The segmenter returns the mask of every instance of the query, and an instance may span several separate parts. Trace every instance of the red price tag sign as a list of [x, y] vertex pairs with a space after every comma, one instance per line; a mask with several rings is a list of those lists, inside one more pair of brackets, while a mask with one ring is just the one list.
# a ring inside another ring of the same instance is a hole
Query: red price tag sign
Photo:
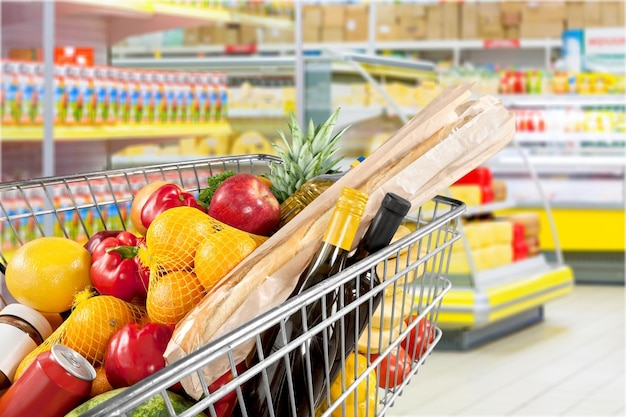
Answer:
[[248, 45], [226, 45], [225, 48], [225, 54], [252, 54], [257, 52], [257, 45], [255, 44], [252, 44]]
[[510, 48], [520, 48], [520, 40], [516, 39], [512, 40], [505, 39], [503, 40], [484, 40], [483, 43], [485, 49]]

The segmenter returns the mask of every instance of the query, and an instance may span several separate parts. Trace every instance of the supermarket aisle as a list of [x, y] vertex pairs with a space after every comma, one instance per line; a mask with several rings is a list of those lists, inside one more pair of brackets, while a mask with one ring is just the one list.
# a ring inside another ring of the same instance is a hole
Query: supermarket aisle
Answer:
[[390, 416], [560, 416], [626, 416], [625, 400], [626, 396], [625, 375], [624, 288], [613, 286], [576, 286], [572, 294], [546, 304], [544, 321], [512, 335], [465, 353], [435, 351], [395, 405], [390, 411]]

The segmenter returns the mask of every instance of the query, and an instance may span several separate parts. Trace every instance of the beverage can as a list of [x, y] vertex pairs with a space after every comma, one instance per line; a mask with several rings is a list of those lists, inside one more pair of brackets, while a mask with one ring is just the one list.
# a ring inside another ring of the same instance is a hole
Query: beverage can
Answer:
[[[0, 415], [7, 417], [27, 416], [32, 417], [62, 417], [82, 402], [90, 393], [92, 382], [96, 376], [95, 369], [86, 359], [75, 351], [65, 346], [57, 344], [49, 350], [38, 355], [33, 362], [13, 384], [0, 399]], [[42, 399], [46, 400], [42, 404]]]

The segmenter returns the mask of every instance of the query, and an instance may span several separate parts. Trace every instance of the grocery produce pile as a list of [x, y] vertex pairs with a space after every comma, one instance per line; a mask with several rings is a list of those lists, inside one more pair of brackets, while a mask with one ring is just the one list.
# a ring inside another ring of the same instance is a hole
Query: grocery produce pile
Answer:
[[[292, 115], [289, 139], [283, 135], [284, 146], [277, 146], [281, 163], [271, 163], [265, 175], [226, 171], [212, 174], [206, 187], [191, 193], [175, 182], [162, 181], [149, 183], [133, 196], [129, 230], [101, 230], [80, 243], [66, 237], [38, 237], [24, 244], [9, 258], [4, 279], [12, 297], [36, 315], [42, 315], [49, 325], [42, 342], [9, 356], [14, 365], [0, 369], [12, 384], [8, 390], [0, 392], [0, 415], [79, 415], [223, 335], [284, 301], [320, 246], [341, 190], [352, 189], [366, 196], [367, 204], [352, 249], [357, 245], [385, 197], [393, 193], [415, 209], [507, 144], [515, 127], [510, 113], [491, 100], [468, 103], [469, 87], [451, 88], [367, 159], [346, 172], [337, 172], [340, 161], [336, 156], [342, 132], [333, 133], [339, 109], [326, 121], [315, 127], [311, 121], [305, 134]], [[388, 286], [379, 305], [369, 309], [370, 324], [338, 360], [342, 371], [329, 382], [329, 400], [315, 404], [318, 413], [337, 401], [345, 403], [347, 415], [375, 415], [377, 404], [376, 387], [388, 390], [403, 384], [434, 340], [434, 325], [406, 305], [396, 301], [399, 295]], [[42, 407], [32, 380], [43, 377], [51, 358], [61, 363], [58, 345], [68, 348], [89, 371], [80, 390]], [[250, 368], [254, 342], [201, 369], [209, 392], [213, 393], [236, 376], [232, 363]], [[194, 405], [205, 393], [195, 374], [168, 388], [169, 400], [177, 412]], [[381, 281], [396, 279], [392, 270], [398, 271], [426, 256], [426, 248], [398, 253], [371, 271]], [[262, 289], [269, 278], [289, 274], [291, 287], [266, 296], [251, 310], [246, 303]], [[238, 395], [233, 390], [220, 398], [206, 413], [227, 416], [237, 412]], [[167, 415], [168, 406], [159, 395], [140, 407], [145, 415]], [[399, 282], [404, 286], [423, 274], [423, 268], [410, 277], [405, 275]], [[393, 242], [412, 232], [400, 225]], [[316, 193], [301, 200], [298, 191], [316, 189]], [[353, 385], [374, 361], [377, 368]], [[388, 348], [403, 331], [404, 337], [390, 353]], [[334, 406], [331, 415], [342, 415], [342, 406]], [[354, 393], [342, 399], [347, 386], [353, 386]]]

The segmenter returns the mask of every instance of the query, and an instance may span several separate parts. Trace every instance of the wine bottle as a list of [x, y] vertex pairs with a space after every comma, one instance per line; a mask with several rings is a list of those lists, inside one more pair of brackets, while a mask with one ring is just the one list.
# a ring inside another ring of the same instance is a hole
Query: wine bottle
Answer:
[[[348, 267], [364, 259], [368, 256], [388, 246], [402, 221], [410, 209], [411, 205], [409, 201], [393, 193], [386, 193], [381, 205], [355, 252], [347, 261]], [[335, 342], [343, 352], [344, 359], [353, 351], [360, 336], [366, 327], [371, 314], [375, 311], [382, 299], [384, 292], [379, 292], [369, 300], [360, 304], [358, 308], [346, 315], [343, 320], [343, 332], [339, 329], [333, 333], [338, 338], [343, 336], [344, 344], [339, 340]], [[374, 269], [370, 269], [362, 274], [356, 279], [348, 282], [345, 286], [344, 297], [339, 299], [340, 308], [353, 302], [381, 283]], [[338, 354], [331, 369], [330, 380], [334, 380], [341, 368], [342, 356]]]
[[[269, 416], [269, 402], [270, 398], [276, 416], [307, 416], [314, 415], [314, 408], [322, 395], [327, 381], [327, 373], [334, 362], [337, 351], [337, 345], [324, 346], [324, 340], [335, 340], [331, 335], [322, 333], [313, 336], [305, 343], [289, 353], [289, 368], [283, 359], [267, 370], [270, 392], [265, 389], [264, 379], [260, 374], [245, 391], [247, 396], [246, 405], [256, 416]], [[300, 276], [290, 298], [300, 294], [342, 270], [345, 266], [368, 199], [367, 195], [351, 188], [344, 188], [335, 206], [320, 246], [308, 265]], [[305, 329], [309, 329], [319, 324], [325, 316], [332, 314], [333, 303], [336, 298], [335, 294], [331, 293], [325, 297], [326, 306], [319, 300], [306, 307], [306, 324], [300, 311], [291, 316], [285, 324], [285, 334], [281, 334], [279, 326], [275, 326], [261, 335], [262, 350], [265, 356], [279, 349], [305, 333]], [[288, 382], [289, 374], [292, 378], [295, 404], [295, 414], [289, 397], [290, 393]], [[325, 357], [328, 357], [328, 366], [325, 365]], [[308, 393], [313, 392], [313, 399]]]

